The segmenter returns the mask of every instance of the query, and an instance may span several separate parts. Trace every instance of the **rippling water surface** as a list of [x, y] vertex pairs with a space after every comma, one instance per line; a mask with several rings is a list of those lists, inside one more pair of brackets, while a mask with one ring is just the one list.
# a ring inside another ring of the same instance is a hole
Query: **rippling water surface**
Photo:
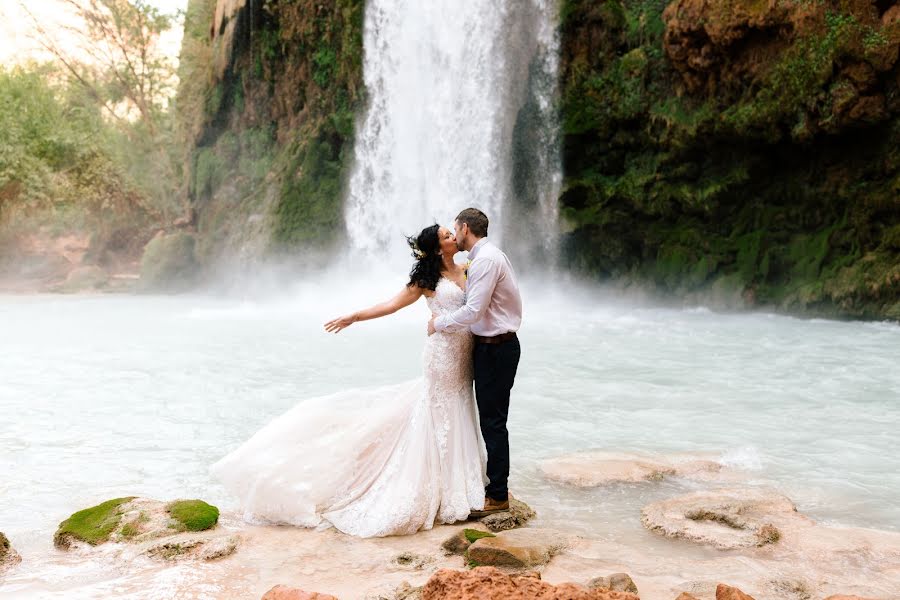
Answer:
[[[681, 482], [579, 490], [546, 483], [536, 470], [540, 459], [587, 448], [632, 451], [711, 453], [746, 474], [751, 484], [774, 486], [792, 498], [802, 512], [827, 523], [900, 530], [900, 460], [896, 435], [900, 428], [900, 327], [892, 324], [801, 320], [766, 314], [717, 314], [704, 309], [659, 309], [603, 300], [599, 293], [557, 286], [551, 294], [529, 284], [522, 338], [523, 353], [510, 416], [514, 492], [539, 509], [541, 525], [572, 527], [587, 535], [652, 543], [639, 524], [639, 510], [646, 502], [708, 484]], [[0, 527], [25, 556], [37, 557], [53, 552], [50, 541], [56, 524], [72, 512], [112, 497], [135, 494], [157, 498], [201, 497], [230, 510], [237, 506], [207, 474], [207, 467], [266, 422], [306, 398], [353, 386], [383, 385], [418, 376], [427, 309], [422, 304], [385, 319], [355, 325], [335, 337], [322, 332], [326, 319], [384, 298], [403, 282], [389, 278], [386, 284], [311, 283], [266, 299], [220, 299], [202, 296], [0, 296]]]

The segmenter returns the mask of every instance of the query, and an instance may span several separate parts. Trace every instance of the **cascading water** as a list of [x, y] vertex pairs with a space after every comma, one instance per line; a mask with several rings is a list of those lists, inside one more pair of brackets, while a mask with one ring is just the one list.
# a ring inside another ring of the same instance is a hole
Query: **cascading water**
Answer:
[[354, 166], [346, 206], [346, 219], [350, 241], [358, 249], [394, 260], [406, 260], [409, 254], [398, 240], [435, 221], [449, 225], [460, 209], [470, 206], [482, 208], [492, 220], [491, 235], [517, 254], [536, 248], [543, 252], [551, 251], [556, 227], [556, 203], [560, 181], [555, 104], [558, 45], [556, 29], [557, 8], [554, 0], [371, 0], [366, 4], [364, 77], [370, 104], [357, 129]]

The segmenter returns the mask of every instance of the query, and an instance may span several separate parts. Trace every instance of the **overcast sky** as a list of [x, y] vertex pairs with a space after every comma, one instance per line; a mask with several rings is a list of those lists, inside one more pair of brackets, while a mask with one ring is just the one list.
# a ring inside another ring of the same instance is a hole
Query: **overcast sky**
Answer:
[[[48, 56], [33, 39], [34, 25], [31, 19], [21, 7], [21, 0], [0, 0], [0, 63], [8, 65], [26, 61], [30, 59], [47, 60]], [[65, 31], [64, 26], [77, 26], [77, 21], [71, 9], [60, 0], [27, 1], [28, 9], [57, 40], [60, 45], [68, 51], [74, 51], [74, 42], [71, 34]], [[182, 32], [178, 29], [170, 32], [161, 40], [161, 48], [168, 55], [176, 59], [179, 50]], [[186, 8], [187, 0], [149, 0], [150, 4], [157, 6], [162, 11], [171, 13]]]

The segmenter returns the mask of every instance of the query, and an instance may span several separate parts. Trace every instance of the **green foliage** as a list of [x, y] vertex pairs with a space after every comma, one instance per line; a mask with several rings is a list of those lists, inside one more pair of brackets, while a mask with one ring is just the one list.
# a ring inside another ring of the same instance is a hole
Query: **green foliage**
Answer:
[[336, 144], [333, 135], [336, 131], [333, 124], [326, 124], [308, 144], [296, 150], [295, 157], [282, 186], [279, 203], [276, 209], [275, 239], [280, 244], [290, 246], [313, 243], [331, 240], [342, 225], [341, 197], [344, 171], [344, 163], [349, 152], [341, 145]]
[[85, 542], [91, 545], [98, 545], [108, 540], [109, 536], [118, 525], [122, 514], [120, 510], [121, 505], [135, 498], [133, 497], [126, 497], [107, 501], [95, 506], [75, 513], [61, 523], [54, 537], [55, 543], [59, 546], [67, 546], [69, 537]]
[[334, 50], [329, 47], [322, 47], [313, 56], [313, 65], [314, 63], [313, 77], [314, 81], [321, 87], [327, 87], [332, 77], [333, 71], [335, 67], [336, 57]]
[[170, 515], [178, 524], [178, 529], [189, 531], [201, 531], [209, 529], [215, 526], [218, 520], [219, 514], [218, 508], [207, 503], [201, 500], [179, 500], [168, 504], [167, 509]]

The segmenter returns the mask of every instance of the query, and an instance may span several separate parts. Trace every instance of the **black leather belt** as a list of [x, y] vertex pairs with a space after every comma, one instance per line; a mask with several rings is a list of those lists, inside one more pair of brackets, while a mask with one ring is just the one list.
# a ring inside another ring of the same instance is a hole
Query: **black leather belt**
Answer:
[[494, 336], [483, 336], [475, 335], [473, 336], [476, 343], [489, 344], [500, 344], [517, 338], [516, 332], [508, 332]]

